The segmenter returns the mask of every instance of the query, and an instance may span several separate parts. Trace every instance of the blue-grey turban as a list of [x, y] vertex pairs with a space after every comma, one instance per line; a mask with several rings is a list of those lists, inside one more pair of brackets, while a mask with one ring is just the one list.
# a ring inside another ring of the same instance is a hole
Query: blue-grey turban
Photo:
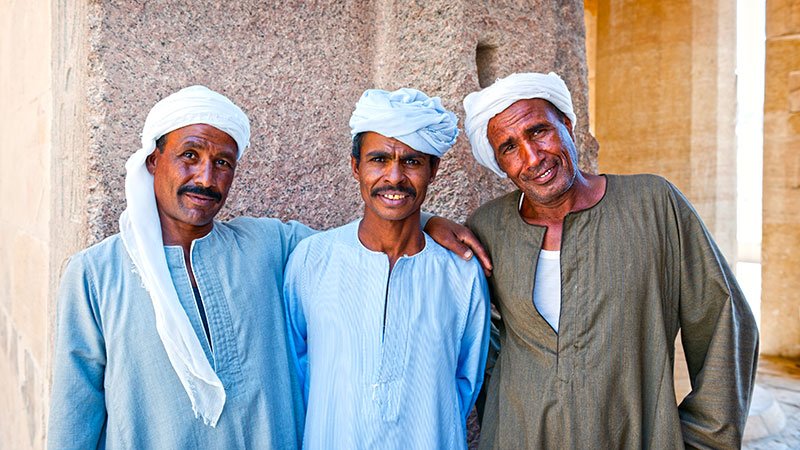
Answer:
[[455, 143], [458, 132], [456, 115], [442, 106], [440, 98], [436, 97], [431, 98], [416, 89], [404, 88], [391, 92], [375, 89], [369, 89], [365, 91], [358, 102], [349, 122], [352, 136], [369, 131], [375, 132], [387, 137], [395, 138], [417, 151], [435, 156], [440, 157]]

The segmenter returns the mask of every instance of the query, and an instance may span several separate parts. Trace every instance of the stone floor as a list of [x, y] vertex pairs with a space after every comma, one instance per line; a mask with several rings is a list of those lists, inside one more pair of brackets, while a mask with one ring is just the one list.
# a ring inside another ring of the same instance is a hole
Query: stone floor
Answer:
[[776, 434], [759, 439], [745, 442], [743, 448], [749, 450], [765, 450], [800, 449], [800, 360], [794, 360], [762, 356], [759, 361], [756, 383], [770, 392], [781, 408], [785, 417], [785, 425], [781, 431]]

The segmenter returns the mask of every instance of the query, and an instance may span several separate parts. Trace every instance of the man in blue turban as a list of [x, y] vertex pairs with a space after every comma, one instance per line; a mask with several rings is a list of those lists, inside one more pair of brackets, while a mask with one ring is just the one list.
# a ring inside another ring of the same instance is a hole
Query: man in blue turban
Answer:
[[353, 136], [352, 175], [358, 180], [365, 205], [363, 218], [344, 226], [311, 237], [300, 243], [291, 256], [285, 273], [284, 294], [292, 351], [306, 407], [304, 449], [344, 448], [466, 448], [466, 419], [480, 391], [488, 346], [489, 306], [486, 280], [476, 259], [466, 261], [434, 242], [420, 227], [420, 206], [437, 171], [440, 157], [454, 144], [458, 132], [456, 115], [442, 107], [440, 100], [413, 89], [391, 91], [367, 90], [358, 102], [350, 122]]

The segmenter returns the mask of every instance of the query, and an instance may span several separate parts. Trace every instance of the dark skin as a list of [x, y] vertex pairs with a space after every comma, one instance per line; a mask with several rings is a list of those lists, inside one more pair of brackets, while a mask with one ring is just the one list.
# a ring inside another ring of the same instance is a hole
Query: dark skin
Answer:
[[192, 284], [196, 286], [190, 259], [191, 242], [206, 235], [212, 230], [214, 218], [224, 204], [235, 175], [238, 145], [229, 135], [209, 125], [193, 124], [173, 131], [165, 135], [163, 150], [157, 149], [146, 159], [147, 170], [154, 176], [154, 187], [164, 245], [181, 245]]
[[557, 110], [552, 104], [542, 99], [527, 99], [518, 101], [488, 121], [487, 136], [499, 166], [525, 195], [520, 213], [525, 223], [546, 227], [543, 248], [547, 250], [560, 250], [564, 218], [571, 212], [587, 209], [597, 204], [603, 197], [606, 187], [606, 177], [581, 172], [577, 166], [577, 153], [571, 121]]
[[424, 248], [424, 236], [420, 228], [420, 208], [425, 198], [428, 185], [435, 177], [438, 167], [438, 160], [432, 163], [430, 155], [419, 152], [394, 138], [390, 138], [374, 132], [368, 132], [363, 137], [359, 162], [351, 156], [351, 167], [354, 178], [359, 181], [360, 191], [365, 203], [364, 217], [359, 226], [358, 236], [363, 245], [371, 250], [385, 253], [389, 258], [390, 270], [401, 256], [416, 254]]

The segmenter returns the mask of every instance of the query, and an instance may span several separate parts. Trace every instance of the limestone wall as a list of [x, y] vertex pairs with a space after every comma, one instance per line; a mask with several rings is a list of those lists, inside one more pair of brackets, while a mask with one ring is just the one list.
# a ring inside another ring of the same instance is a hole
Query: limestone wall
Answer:
[[651, 0], [633, 2], [622, 0], [592, 0], [596, 7], [595, 93], [594, 122], [600, 144], [599, 165], [601, 172], [620, 173], [657, 173], [669, 179], [691, 200], [729, 261], [734, 263], [736, 255], [735, 37], [735, 2], [728, 0], [682, 0], [670, 2]]
[[765, 354], [800, 357], [800, 258], [800, 0], [767, 0], [765, 97], [764, 106], [764, 147], [762, 269], [762, 322], [770, 325], [761, 327], [762, 335], [761, 351]]
[[52, 187], [50, 180], [52, 143], [50, 137], [52, 122], [51, 53], [50, 2], [42, 0], [5, 0], [0, 3], [0, 113], [0, 191], [3, 203], [0, 209], [0, 328], [0, 437], [0, 448], [17, 449], [40, 448], [43, 444], [47, 389], [49, 344], [48, 321], [51, 303], [49, 294], [50, 226]]
[[[139, 146], [139, 133], [148, 110], [157, 100], [182, 87], [200, 82], [229, 96], [249, 114], [253, 127], [252, 147], [240, 165], [223, 218], [244, 214], [298, 219], [318, 228], [342, 224], [360, 215], [360, 199], [348, 169], [349, 139], [348, 118], [362, 90], [371, 87], [393, 89], [409, 85], [440, 97], [462, 117], [461, 99], [469, 92], [518, 70], [559, 71], [572, 91], [577, 115], [582, 167], [595, 171], [597, 145], [588, 133], [587, 90], [582, 1], [519, 0], [398, 2], [387, 0], [357, 1], [171, 1], [1, 0], [0, 81], [0, 140], [5, 163], [0, 173], [0, 194], [7, 200], [0, 213], [0, 256], [5, 261], [0, 271], [0, 403], [5, 418], [0, 422], [0, 448], [41, 448], [44, 442], [55, 292], [67, 256], [116, 232], [118, 217], [124, 207], [124, 160]], [[426, 208], [462, 220], [478, 205], [511, 187], [474, 163], [463, 135], [444, 160]]]

